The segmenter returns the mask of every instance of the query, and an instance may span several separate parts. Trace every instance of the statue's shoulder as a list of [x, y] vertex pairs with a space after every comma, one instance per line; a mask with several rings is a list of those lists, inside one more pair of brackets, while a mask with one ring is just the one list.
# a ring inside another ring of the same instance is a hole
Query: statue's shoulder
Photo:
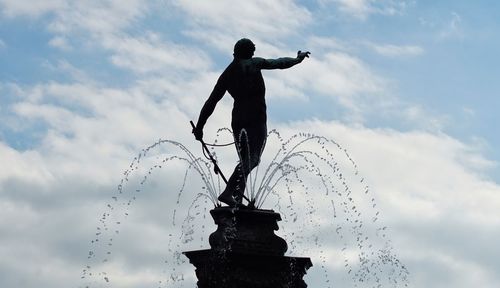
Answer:
[[253, 58], [249, 59], [250, 60], [254, 63], [256, 64], [260, 64], [265, 62], [267, 60], [261, 57], [251, 57]]
[[266, 63], [266, 59], [259, 57], [253, 57], [251, 58], [242, 60], [242, 66], [251, 67], [250, 69], [253, 70], [258, 70], [262, 68], [265, 64]]

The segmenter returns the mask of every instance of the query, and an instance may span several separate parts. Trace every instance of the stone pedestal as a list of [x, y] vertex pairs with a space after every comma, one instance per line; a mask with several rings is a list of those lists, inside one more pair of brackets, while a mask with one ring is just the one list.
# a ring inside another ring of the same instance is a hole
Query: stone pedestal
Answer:
[[250, 209], [246, 210], [227, 207], [220, 207], [210, 211], [218, 227], [216, 231], [210, 235], [209, 242], [212, 249], [183, 252], [196, 268], [196, 274], [198, 278], [198, 288], [298, 288], [308, 287], [302, 279], [307, 270], [312, 264], [309, 258], [283, 256], [287, 249], [287, 242], [273, 233], [278, 229], [277, 221], [281, 220], [280, 215], [271, 210]]

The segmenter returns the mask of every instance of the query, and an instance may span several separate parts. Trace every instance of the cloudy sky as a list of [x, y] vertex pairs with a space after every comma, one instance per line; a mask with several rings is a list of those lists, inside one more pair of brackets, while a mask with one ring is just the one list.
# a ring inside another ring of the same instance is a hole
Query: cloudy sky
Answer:
[[[141, 150], [162, 138], [179, 141], [201, 156], [199, 146], [193, 141], [188, 121], [196, 119], [219, 74], [231, 60], [234, 41], [246, 36], [256, 43], [258, 57], [294, 56], [297, 50], [310, 50], [311, 58], [287, 71], [266, 71], [269, 128], [287, 133], [312, 132], [329, 137], [347, 149], [376, 197], [396, 254], [409, 270], [410, 287], [500, 287], [500, 231], [500, 135], [497, 131], [500, 58], [497, 54], [500, 43], [500, 1], [309, 0], [193, 1], [177, 0], [147, 1], [131, 0], [74, 1], [66, 0], [0, 0], [0, 287], [84, 287], [80, 278], [97, 225], [129, 164]], [[170, 274], [163, 260], [169, 249], [182, 251], [185, 247], [165, 244], [173, 228], [169, 225], [179, 183], [168, 182], [164, 171], [139, 198], [116, 241], [122, 243], [106, 270], [113, 281], [96, 283], [93, 287], [155, 287]], [[205, 128], [206, 139], [213, 140], [218, 127], [229, 127], [232, 100], [226, 95]], [[342, 271], [331, 265], [332, 275], [345, 275]], [[222, 165], [228, 171], [234, 159]], [[313, 263], [321, 262], [313, 254]]]

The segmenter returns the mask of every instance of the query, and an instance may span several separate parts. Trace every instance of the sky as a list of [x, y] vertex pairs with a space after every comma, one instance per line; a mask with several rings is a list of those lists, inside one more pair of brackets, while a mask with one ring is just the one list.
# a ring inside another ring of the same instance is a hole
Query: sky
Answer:
[[[299, 50], [311, 52], [310, 58], [285, 71], [265, 71], [268, 127], [289, 135], [306, 132], [329, 137], [347, 149], [376, 198], [396, 254], [409, 270], [409, 287], [499, 287], [500, 191], [500, 134], [495, 132], [498, 121], [500, 60], [496, 53], [500, 44], [500, 5], [499, 1], [294, 0], [210, 1], [166, 0], [162, 1], [116, 0], [88, 1], [46, 0], [40, 1], [0, 0], [0, 287], [84, 287], [80, 278], [99, 221], [131, 161], [145, 148], [164, 138], [180, 142], [201, 157], [201, 152], [190, 131], [189, 120], [194, 120], [221, 72], [232, 59], [232, 47], [239, 38], [248, 37], [256, 44], [256, 55], [266, 58], [294, 57]], [[166, 235], [181, 228], [169, 227], [171, 209], [186, 210], [187, 206], [174, 206], [178, 182], [165, 180], [179, 175], [179, 169], [155, 177], [129, 212], [132, 216], [123, 223], [115, 258], [106, 269], [114, 281], [97, 283], [93, 287], [156, 287], [172, 267], [163, 264], [161, 255], [167, 255]], [[226, 95], [205, 127], [205, 140], [214, 141], [218, 127], [229, 127], [232, 99]], [[329, 266], [334, 281], [350, 288], [345, 271], [333, 264]], [[223, 171], [235, 164], [234, 151], [221, 150]], [[318, 211], [318, 219], [329, 216]], [[312, 255], [313, 264], [320, 261]]]

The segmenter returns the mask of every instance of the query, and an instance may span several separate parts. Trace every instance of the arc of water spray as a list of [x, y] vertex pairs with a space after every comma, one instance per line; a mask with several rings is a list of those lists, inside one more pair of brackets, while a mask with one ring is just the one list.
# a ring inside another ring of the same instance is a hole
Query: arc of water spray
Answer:
[[[213, 163], [214, 167], [214, 170], [215, 174], [220, 175], [227, 186], [228, 182], [226, 178], [220, 169], [215, 158], [213, 157], [204, 141], [202, 139], [198, 140], [200, 141], [202, 145], [202, 149], [207, 153], [209, 160]], [[243, 192], [242, 194], [241, 194], [244, 199], [250, 203], [252, 203], [244, 194]], [[190, 121], [190, 123], [193, 129], [197, 128], [196, 127], [193, 121]]]

